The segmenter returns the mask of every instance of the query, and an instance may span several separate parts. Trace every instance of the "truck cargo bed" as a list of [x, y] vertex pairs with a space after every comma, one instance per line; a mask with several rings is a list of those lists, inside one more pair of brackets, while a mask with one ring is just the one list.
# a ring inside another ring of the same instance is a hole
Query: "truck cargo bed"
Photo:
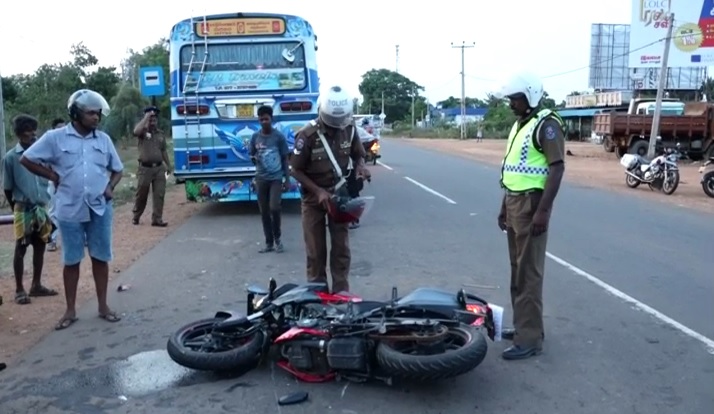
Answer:
[[[593, 130], [598, 134], [612, 136], [627, 136], [638, 135], [649, 136], [652, 127], [653, 115], [638, 115], [615, 113], [595, 114], [593, 121]], [[660, 119], [660, 136], [666, 136], [691, 137], [703, 136], [707, 133], [708, 117], [706, 113], [701, 115], [663, 116]]]
[[[675, 137], [686, 138], [703, 137], [707, 136], [712, 108], [709, 103], [699, 102], [691, 102], [684, 105], [684, 115], [663, 115], [660, 119], [660, 137]], [[595, 115], [593, 121], [593, 129], [595, 133], [607, 136], [618, 137], [625, 137], [637, 135], [650, 136], [653, 118], [653, 114], [636, 114], [632, 110], [631, 113], [622, 113], [610, 112]]]

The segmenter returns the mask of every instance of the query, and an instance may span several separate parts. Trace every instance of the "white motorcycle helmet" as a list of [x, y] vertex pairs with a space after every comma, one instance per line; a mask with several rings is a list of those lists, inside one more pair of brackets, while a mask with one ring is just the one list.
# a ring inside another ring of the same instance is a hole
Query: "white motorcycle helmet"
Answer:
[[519, 94], [524, 94], [530, 108], [536, 108], [539, 104], [544, 95], [544, 89], [542, 80], [538, 77], [530, 73], [519, 73], [509, 79], [503, 87], [500, 93], [501, 96], [505, 98], [511, 98]]
[[104, 97], [100, 94], [92, 90], [86, 89], [80, 89], [72, 94], [69, 98], [67, 103], [67, 107], [70, 118], [75, 121], [79, 120], [82, 113], [90, 111], [98, 112], [103, 118], [110, 114], [110, 106]]
[[353, 117], [353, 103], [352, 98], [341, 86], [331, 86], [327, 92], [321, 94], [318, 103], [318, 115], [321, 122], [330, 127], [338, 129], [344, 129], [351, 124]]

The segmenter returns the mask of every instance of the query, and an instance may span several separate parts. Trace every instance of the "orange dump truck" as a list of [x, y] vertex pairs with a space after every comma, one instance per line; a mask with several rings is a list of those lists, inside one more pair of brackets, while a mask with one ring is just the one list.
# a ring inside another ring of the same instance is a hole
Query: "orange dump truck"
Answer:
[[[712, 138], [712, 131], [714, 119], [714, 106], [705, 102], [683, 103], [683, 113], [675, 115], [663, 112], [660, 118], [659, 135], [661, 139], [661, 145], [668, 147], [680, 143], [682, 152], [686, 153], [689, 158], [697, 160], [707, 157], [714, 157], [714, 144]], [[627, 113], [621, 112], [607, 112], [595, 115], [593, 121], [593, 130], [612, 146], [619, 157], [626, 153], [646, 155], [654, 116], [647, 110], [643, 110], [645, 103], [633, 100]], [[647, 105], [651, 106], [652, 102], [648, 100]]]

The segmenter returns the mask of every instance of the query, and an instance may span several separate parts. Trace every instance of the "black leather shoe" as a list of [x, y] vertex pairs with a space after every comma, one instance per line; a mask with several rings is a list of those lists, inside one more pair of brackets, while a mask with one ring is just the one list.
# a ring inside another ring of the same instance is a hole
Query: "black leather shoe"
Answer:
[[[515, 329], [511, 328], [506, 328], [502, 330], [501, 336], [503, 340], [508, 340], [512, 341], [515, 335]], [[544, 332], [542, 335], [542, 340], [544, 340]]]
[[508, 340], [512, 341], [515, 335], [515, 329], [511, 328], [507, 328], [502, 330], [501, 336], [503, 340]]
[[157, 222], [152, 222], [152, 224], [151, 225], [155, 227], [167, 227], [168, 225], [168, 223], [163, 221], [159, 221]]
[[537, 347], [523, 347], [518, 345], [514, 345], [504, 350], [502, 354], [503, 359], [508, 360], [517, 360], [526, 359], [530, 357], [535, 356], [541, 353], [542, 349]]

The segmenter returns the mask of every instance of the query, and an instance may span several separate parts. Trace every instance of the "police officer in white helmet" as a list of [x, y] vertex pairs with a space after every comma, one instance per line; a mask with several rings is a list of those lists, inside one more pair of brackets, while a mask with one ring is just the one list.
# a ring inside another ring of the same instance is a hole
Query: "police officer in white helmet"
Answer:
[[325, 220], [327, 215], [332, 247], [329, 253], [333, 292], [349, 291], [349, 271], [351, 259], [349, 244], [349, 223], [336, 223], [327, 214], [328, 205], [333, 194], [339, 191], [346, 192], [346, 178], [353, 168], [358, 178], [368, 179], [371, 175], [364, 162], [365, 153], [356, 130], [353, 118], [353, 99], [341, 86], [334, 86], [320, 96], [317, 119], [312, 121], [297, 133], [291, 161], [292, 175], [301, 183], [302, 201], [302, 220], [307, 258], [307, 278], [309, 282], [327, 283], [327, 245]]
[[529, 73], [521, 73], [510, 79], [502, 90], [502, 95], [509, 99], [511, 109], [518, 118], [514, 124], [508, 137], [507, 150], [501, 169], [501, 184], [505, 191], [498, 220], [499, 229], [507, 232], [511, 272], [510, 290], [513, 309], [513, 329], [504, 329], [503, 338], [513, 340], [513, 345], [505, 350], [502, 355], [507, 360], [524, 359], [541, 353], [544, 336], [542, 291], [549, 220], [564, 172], [564, 123], [557, 113], [543, 107], [544, 88], [541, 79]]

